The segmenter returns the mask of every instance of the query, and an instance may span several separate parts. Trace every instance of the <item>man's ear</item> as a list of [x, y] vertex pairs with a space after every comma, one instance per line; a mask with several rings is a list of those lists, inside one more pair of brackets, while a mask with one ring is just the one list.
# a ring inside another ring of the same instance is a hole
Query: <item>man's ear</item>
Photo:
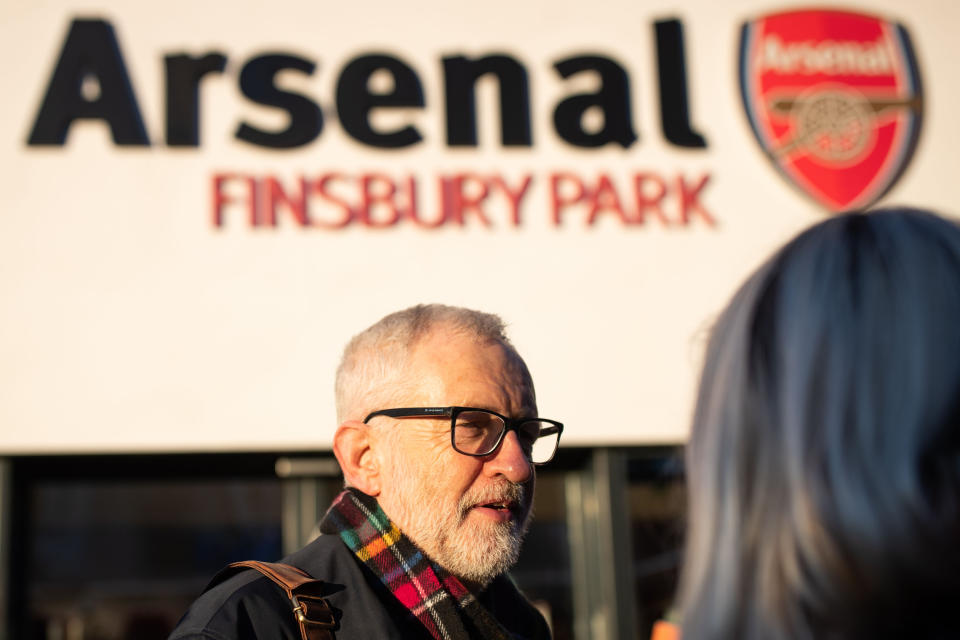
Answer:
[[376, 457], [373, 450], [373, 440], [374, 436], [369, 425], [356, 420], [350, 420], [340, 425], [335, 433], [333, 441], [333, 451], [344, 474], [346, 483], [373, 497], [379, 496], [381, 488], [381, 471]]

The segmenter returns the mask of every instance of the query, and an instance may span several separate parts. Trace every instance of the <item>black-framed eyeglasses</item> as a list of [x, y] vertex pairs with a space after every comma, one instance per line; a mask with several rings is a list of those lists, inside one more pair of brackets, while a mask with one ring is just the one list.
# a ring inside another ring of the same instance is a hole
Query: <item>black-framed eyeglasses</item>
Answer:
[[451, 427], [451, 443], [455, 451], [465, 455], [479, 457], [488, 456], [497, 450], [508, 431], [515, 431], [520, 444], [528, 459], [534, 464], [545, 464], [554, 457], [563, 429], [563, 423], [541, 418], [510, 418], [490, 410], [471, 407], [452, 406], [446, 407], [397, 408], [374, 411], [364, 419], [364, 423], [377, 416], [397, 418], [449, 418]]

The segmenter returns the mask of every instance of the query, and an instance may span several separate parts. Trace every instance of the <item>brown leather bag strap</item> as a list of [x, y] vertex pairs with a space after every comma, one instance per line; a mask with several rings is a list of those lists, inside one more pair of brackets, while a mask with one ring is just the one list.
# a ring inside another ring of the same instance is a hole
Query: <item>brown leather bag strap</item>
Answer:
[[294, 614], [299, 624], [302, 640], [333, 640], [332, 630], [336, 625], [335, 618], [329, 606], [322, 596], [322, 581], [313, 578], [299, 568], [284, 564], [255, 561], [245, 561], [229, 564], [228, 568], [252, 568], [270, 579], [284, 590], [292, 604]]

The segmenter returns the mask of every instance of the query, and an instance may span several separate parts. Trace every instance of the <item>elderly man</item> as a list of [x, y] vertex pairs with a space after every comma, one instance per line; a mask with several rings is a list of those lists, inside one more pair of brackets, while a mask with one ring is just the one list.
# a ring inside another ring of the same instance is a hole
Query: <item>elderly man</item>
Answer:
[[[350, 341], [336, 376], [336, 393], [339, 424], [332, 443], [348, 487], [335, 500], [321, 523], [321, 537], [282, 561], [322, 581], [322, 594], [333, 615], [332, 633], [338, 639], [403, 638], [550, 638], [546, 623], [504, 574], [517, 560], [522, 539], [530, 522], [536, 465], [553, 458], [563, 425], [538, 417], [532, 380], [525, 364], [504, 334], [502, 321], [494, 315], [458, 308], [427, 304], [389, 315]], [[192, 606], [170, 639], [300, 639], [301, 632], [285, 591], [257, 572], [246, 570], [212, 587]]]

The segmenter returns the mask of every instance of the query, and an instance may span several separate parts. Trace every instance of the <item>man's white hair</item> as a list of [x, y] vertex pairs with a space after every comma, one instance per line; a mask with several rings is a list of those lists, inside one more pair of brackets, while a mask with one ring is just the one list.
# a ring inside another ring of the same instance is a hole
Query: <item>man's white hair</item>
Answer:
[[522, 386], [523, 396], [535, 402], [532, 380], [525, 364], [505, 334], [505, 324], [498, 315], [463, 308], [436, 304], [421, 304], [388, 315], [351, 339], [345, 348], [336, 376], [335, 391], [338, 422], [342, 423], [348, 420], [362, 420], [372, 411], [391, 407], [408, 395], [417, 382], [405, 374], [405, 364], [414, 346], [422, 339], [436, 330], [450, 330], [474, 336], [479, 342], [489, 342], [501, 344], [507, 352], [510, 371]]

